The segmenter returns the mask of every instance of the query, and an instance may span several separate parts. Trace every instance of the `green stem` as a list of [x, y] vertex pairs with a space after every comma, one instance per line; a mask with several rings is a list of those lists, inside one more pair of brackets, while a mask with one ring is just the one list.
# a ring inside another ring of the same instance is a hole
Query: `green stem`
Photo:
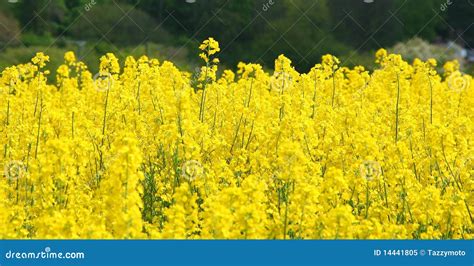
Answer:
[[369, 205], [369, 180], [367, 180], [366, 187], [366, 208], [365, 219], [368, 219]]
[[43, 110], [43, 99], [41, 94], [40, 99], [41, 97], [40, 104], [40, 109], [38, 121], [37, 137], [36, 140], [35, 154], [35, 158], [36, 160], [37, 156], [39, 144], [40, 135], [41, 121]]
[[72, 123], [71, 127], [72, 133], [72, 137], [74, 140], [74, 124], [75, 114], [76, 113], [72, 112], [72, 117], [71, 119]]
[[315, 70], [315, 75], [314, 80], [315, 78], [314, 87], [314, 91], [312, 100], [313, 102], [312, 106], [312, 110], [311, 119], [313, 119], [315, 114], [316, 99], [317, 93], [317, 77], [316, 72]]
[[397, 72], [397, 93], [396, 110], [396, 120], [395, 137], [395, 142], [399, 141], [398, 140], [399, 130], [399, 112], [400, 94], [400, 85], [399, 76]]
[[428, 78], [430, 87], [430, 123], [433, 124], [433, 89], [431, 80], [428, 74]]
[[10, 108], [10, 102], [8, 99], [7, 106], [7, 111], [6, 122], [6, 126], [10, 125], [9, 124]]
[[286, 239], [287, 232], [288, 216], [288, 202], [286, 202], [285, 205], [285, 210], [284, 225], [284, 239]]
[[138, 108], [138, 112], [140, 116], [141, 114], [141, 107], [140, 94], [140, 90], [141, 84], [139, 81], [137, 92], [137, 96]]
[[[103, 126], [102, 124], [102, 136], [101, 143], [100, 147], [102, 147], [105, 141], [106, 122], [107, 112], [108, 103], [109, 95], [109, 90], [110, 92], [109, 88], [106, 92], [106, 97], [104, 105]], [[102, 149], [99, 149], [100, 158], [99, 161], [99, 165], [100, 169], [104, 169], [104, 162], [103, 153]]]
[[335, 71], [333, 71], [332, 78], [333, 87], [332, 96], [332, 101], [331, 106], [334, 107], [335, 95], [336, 88], [335, 83]]
[[[103, 137], [105, 135], [106, 125], [106, 121], [107, 111], [109, 95], [109, 90], [107, 90], [106, 93], [106, 97], [104, 105], [104, 111], [103, 120], [102, 133]], [[105, 139], [102, 139], [102, 144], [104, 140]]]
[[[206, 62], [206, 68], [205, 77], [204, 81], [203, 92], [201, 96], [201, 99], [199, 117], [201, 122], [204, 122], [204, 111], [206, 96], [206, 89], [208, 77], [208, 70], [210, 66], [209, 62]], [[209, 47], [207, 50], [208, 54], [208, 58], [209, 56]]]

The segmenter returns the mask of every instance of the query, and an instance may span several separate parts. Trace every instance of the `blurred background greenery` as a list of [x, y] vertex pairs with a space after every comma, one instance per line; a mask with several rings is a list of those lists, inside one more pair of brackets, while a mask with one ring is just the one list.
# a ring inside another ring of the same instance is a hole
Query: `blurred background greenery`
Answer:
[[144, 54], [164, 60], [171, 60], [184, 69], [192, 69], [198, 64], [197, 45], [210, 35], [220, 42], [222, 51], [219, 56], [223, 64], [233, 69], [239, 61], [261, 63], [267, 68], [272, 68], [274, 59], [281, 53], [292, 59], [298, 70], [305, 71], [315, 65], [323, 54], [331, 53], [340, 57], [344, 65], [362, 64], [372, 68], [374, 59], [373, 52], [382, 46], [401, 53], [409, 60], [419, 57], [425, 59], [433, 57], [441, 61], [451, 58], [458, 58], [466, 70], [472, 69], [474, 38], [474, 0], [455, 1], [451, 0], [1, 0], [0, 5], [0, 70], [10, 65], [27, 62], [38, 51], [42, 51], [51, 56], [50, 68], [54, 69], [62, 63], [62, 57], [65, 51], [72, 50], [95, 71], [98, 67], [98, 58], [107, 52], [114, 52], [122, 59], [128, 55], [140, 56]]

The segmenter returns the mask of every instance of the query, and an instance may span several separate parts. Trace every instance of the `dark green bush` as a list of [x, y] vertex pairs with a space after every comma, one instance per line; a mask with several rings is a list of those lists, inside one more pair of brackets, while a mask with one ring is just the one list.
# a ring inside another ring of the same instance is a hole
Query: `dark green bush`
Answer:
[[129, 5], [104, 4], [106, 5], [99, 5], [91, 6], [89, 11], [84, 11], [82, 16], [74, 24], [68, 31], [68, 35], [74, 39], [89, 40], [96, 42], [106, 42], [118, 44], [122, 46], [135, 45], [151, 41], [163, 41], [169, 38], [168, 34], [162, 29], [158, 25], [150, 15]]
[[19, 25], [15, 18], [1, 11], [0, 12], [0, 48], [1, 50], [4, 46], [8, 46], [15, 45], [19, 44], [20, 36], [20, 30]]

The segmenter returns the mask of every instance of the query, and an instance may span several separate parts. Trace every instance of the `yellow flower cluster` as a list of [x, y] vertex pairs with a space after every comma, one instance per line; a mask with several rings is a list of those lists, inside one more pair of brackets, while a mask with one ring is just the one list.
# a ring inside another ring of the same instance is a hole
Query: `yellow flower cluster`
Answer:
[[293, 68], [289, 59], [283, 56], [276, 58], [274, 72], [270, 74], [259, 65], [239, 63], [237, 72], [229, 70], [218, 72], [218, 43], [210, 38], [200, 46], [204, 63], [196, 83], [192, 74], [180, 70], [170, 62], [147, 58], [127, 58], [122, 66], [112, 53], [101, 58], [100, 73], [94, 75], [69, 51], [65, 56], [65, 62], [58, 70], [54, 83], [42, 69], [49, 58], [40, 53], [30, 63], [5, 68], [0, 79], [0, 238], [78, 238], [293, 239], [472, 239], [474, 207], [474, 83], [471, 76], [461, 73], [455, 61], [445, 64], [445, 74], [438, 74], [435, 61], [407, 63], [399, 56], [381, 50], [375, 55], [380, 67], [371, 73], [360, 66], [352, 68], [342, 67], [336, 57], [327, 55], [307, 73], [300, 73]]

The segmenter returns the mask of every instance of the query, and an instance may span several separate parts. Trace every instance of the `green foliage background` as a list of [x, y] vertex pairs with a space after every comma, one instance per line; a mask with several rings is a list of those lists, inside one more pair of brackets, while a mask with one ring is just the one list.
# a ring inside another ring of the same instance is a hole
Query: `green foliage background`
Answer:
[[291, 58], [298, 69], [307, 70], [320, 60], [321, 55], [331, 53], [341, 57], [344, 64], [351, 65], [357, 60], [362, 60], [379, 47], [389, 47], [417, 36], [430, 42], [453, 38], [466, 47], [474, 47], [474, 27], [470, 27], [474, 16], [474, 7], [467, 1], [447, 2], [443, 0], [375, 0], [370, 4], [359, 0], [196, 0], [192, 4], [186, 0], [19, 0], [14, 4], [3, 1], [0, 5], [0, 67], [25, 61], [32, 56], [36, 50], [43, 49], [59, 54], [66, 50], [76, 50], [85, 61], [92, 60], [97, 65], [97, 57], [106, 52], [111, 51], [123, 56], [140, 52], [178, 62], [192, 69], [198, 43], [211, 35], [220, 42], [222, 50], [221, 57], [223, 64], [233, 68], [239, 61], [259, 62], [270, 68], [275, 58], [282, 53]]

